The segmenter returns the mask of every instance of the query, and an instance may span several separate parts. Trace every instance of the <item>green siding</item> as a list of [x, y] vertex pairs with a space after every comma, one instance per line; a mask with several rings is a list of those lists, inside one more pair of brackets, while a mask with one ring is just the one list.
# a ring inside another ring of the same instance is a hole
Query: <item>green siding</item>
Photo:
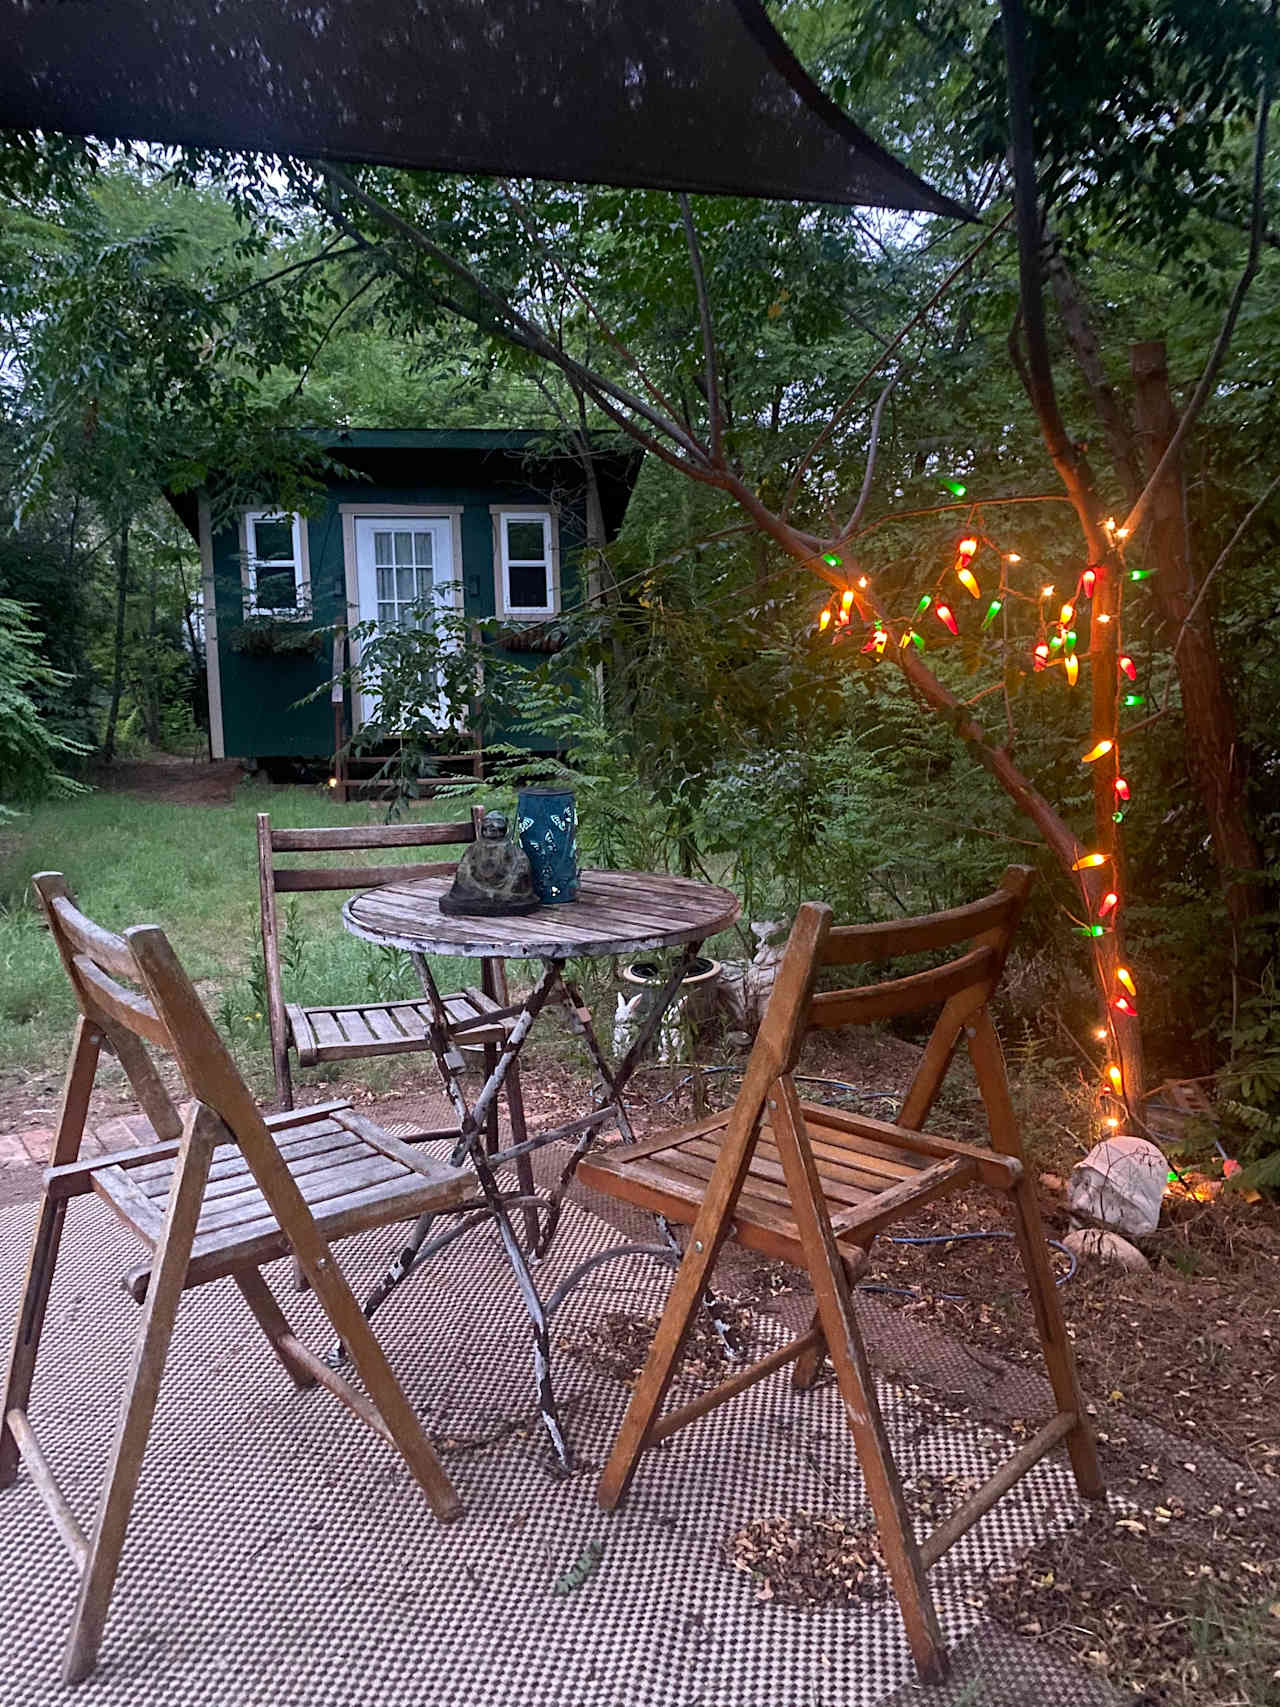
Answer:
[[[346, 613], [341, 504], [461, 506], [462, 574], [464, 612], [481, 619], [496, 614], [491, 504], [543, 506], [554, 500], [560, 504], [561, 604], [564, 609], [580, 601], [580, 558], [584, 527], [582, 503], [565, 500], [562, 462], [539, 485], [538, 471], [493, 445], [465, 451], [384, 444], [378, 450], [379, 479], [336, 482], [329, 485], [323, 507], [306, 519], [314, 624], [323, 627], [341, 620]], [[327, 638], [319, 658], [274, 655], [252, 656], [233, 649], [230, 638], [244, 620], [238, 530], [233, 525], [216, 532], [212, 541], [225, 750], [228, 757], [321, 757], [332, 750], [332, 712], [327, 693], [306, 705], [297, 702], [330, 679], [331, 646]], [[429, 464], [434, 482], [423, 482], [424, 464]]]

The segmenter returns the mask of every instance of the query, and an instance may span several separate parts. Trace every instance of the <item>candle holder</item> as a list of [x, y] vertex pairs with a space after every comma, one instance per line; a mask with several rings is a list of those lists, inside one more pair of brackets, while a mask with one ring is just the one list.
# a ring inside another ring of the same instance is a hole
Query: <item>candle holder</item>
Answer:
[[518, 791], [516, 825], [520, 844], [529, 858], [535, 895], [545, 903], [574, 901], [577, 897], [579, 886], [576, 804], [572, 790], [529, 788]]

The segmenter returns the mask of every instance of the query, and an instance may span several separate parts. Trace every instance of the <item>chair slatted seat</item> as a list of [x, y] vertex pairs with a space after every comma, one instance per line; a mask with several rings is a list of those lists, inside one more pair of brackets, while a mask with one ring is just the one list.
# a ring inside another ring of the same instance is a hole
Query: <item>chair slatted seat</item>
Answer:
[[[1103, 1493], [1096, 1455], [1007, 1085], [1002, 1054], [988, 1011], [1029, 889], [1031, 872], [1015, 866], [1005, 873], [998, 891], [963, 908], [886, 925], [833, 928], [829, 907], [806, 903], [799, 913], [733, 1107], [684, 1127], [587, 1155], [577, 1173], [582, 1185], [690, 1227], [686, 1249], [647, 1359], [597, 1489], [600, 1505], [611, 1510], [622, 1500], [645, 1451], [790, 1361], [796, 1387], [813, 1386], [827, 1355], [833, 1364], [913, 1656], [923, 1680], [945, 1676], [947, 1660], [926, 1573], [1045, 1453], [1065, 1442], [1080, 1493], [1095, 1499]], [[1053, 1417], [925, 1542], [916, 1542], [850, 1294], [878, 1231], [938, 1199], [976, 1184], [1008, 1200], [1056, 1408]], [[662, 1408], [718, 1254], [727, 1238], [752, 1251], [806, 1267], [815, 1292], [815, 1314], [809, 1331], [671, 1413]], [[792, 1077], [805, 1031], [890, 1018], [940, 1005], [941, 1011], [896, 1121], [879, 1120], [801, 1100]], [[991, 1148], [957, 1142], [921, 1130], [961, 1041], [969, 1050], [988, 1120]], [[966, 950], [935, 968], [849, 989], [814, 991], [820, 969], [958, 947]]]
[[[110, 934], [80, 912], [60, 874], [42, 872], [34, 880], [79, 1008], [50, 1169], [45, 1175], [0, 1411], [0, 1489], [10, 1486], [24, 1463], [79, 1571], [79, 1594], [64, 1659], [64, 1680], [77, 1683], [92, 1671], [101, 1641], [181, 1295], [192, 1287], [231, 1275], [279, 1361], [299, 1388], [324, 1386], [401, 1456], [442, 1522], [461, 1515], [461, 1504], [334, 1257], [330, 1241], [422, 1214], [455, 1211], [473, 1198], [473, 1172], [422, 1153], [339, 1101], [263, 1116], [163, 932], [153, 925]], [[43, 1323], [72, 1199], [95, 1194], [137, 1238], [145, 1256], [126, 1282], [142, 1309], [103, 1493], [93, 1524], [82, 1528], [54, 1477], [28, 1413]], [[261, 1272], [261, 1265], [291, 1251], [332, 1327], [348, 1349], [363, 1388], [351, 1386], [295, 1336]], [[104, 1048], [116, 1054], [143, 1110], [126, 1122], [136, 1146], [84, 1158], [81, 1147], [98, 1061]], [[146, 1045], [171, 1054], [191, 1099], [178, 1107], [170, 1098]]]
[[[308, 1007], [286, 1003], [284, 1009], [299, 1064], [309, 1066], [325, 1062], [430, 1050], [429, 1031], [433, 1017], [427, 1001], [406, 1000], [372, 1004]], [[451, 1039], [479, 1045], [494, 1045], [503, 1042], [510, 1024], [489, 1017], [503, 1012], [499, 1003], [480, 989], [470, 989], [443, 997]]]

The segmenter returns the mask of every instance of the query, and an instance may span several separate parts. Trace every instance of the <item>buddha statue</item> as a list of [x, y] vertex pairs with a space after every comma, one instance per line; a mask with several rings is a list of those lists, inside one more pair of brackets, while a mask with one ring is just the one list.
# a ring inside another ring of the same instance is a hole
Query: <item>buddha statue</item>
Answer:
[[540, 905], [534, 892], [529, 858], [519, 844], [507, 838], [507, 819], [503, 813], [494, 812], [486, 815], [481, 825], [479, 838], [467, 848], [458, 863], [452, 886], [439, 900], [440, 911], [447, 915], [482, 916], [529, 914]]

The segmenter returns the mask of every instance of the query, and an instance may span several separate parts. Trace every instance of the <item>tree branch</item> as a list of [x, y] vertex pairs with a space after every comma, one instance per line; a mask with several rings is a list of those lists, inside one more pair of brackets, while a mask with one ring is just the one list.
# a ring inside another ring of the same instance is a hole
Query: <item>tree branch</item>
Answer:
[[[485, 282], [474, 271], [456, 259], [413, 224], [365, 190], [341, 169], [326, 161], [316, 163], [322, 176], [372, 215], [429, 256], [488, 305], [496, 323], [506, 325], [521, 335], [515, 340], [580, 380], [596, 401], [603, 392], [622, 408], [633, 412], [685, 451], [693, 463], [705, 463], [706, 452], [679, 423], [647, 404], [644, 400], [605, 376], [582, 367], [541, 328]], [[453, 309], [483, 328], [483, 319], [455, 304]]]
[[804, 476], [814, 457], [847, 414], [865, 386], [906, 338], [921, 322], [978, 255], [1013, 218], [1012, 210], [1004, 216], [976, 243], [947, 275], [937, 289], [920, 309], [883, 348], [880, 354], [835, 411], [805, 453], [789, 485], [780, 513], [784, 521], [791, 510]]
[[681, 191], [679, 200], [696, 292], [704, 354], [705, 376], [711, 443], [711, 459], [717, 464], [723, 463], [723, 414], [717, 370], [715, 341], [701, 250], [691, 212], [688, 195]]
[[[1233, 292], [1219, 334], [1195, 390], [1161, 458], [1123, 524], [1130, 535], [1144, 522], [1155, 494], [1170, 468], [1175, 466], [1187, 436], [1206, 403], [1231, 344], [1239, 314], [1258, 267], [1266, 230], [1265, 205], [1265, 160], [1273, 78], [1272, 61], [1269, 55], [1263, 69], [1259, 92], [1252, 171], [1252, 208], [1247, 261]], [[1271, 0], [1267, 15], [1273, 22], [1276, 15], [1276, 0]]]
[[870, 495], [876, 462], [882, 414], [885, 405], [897, 382], [896, 376], [885, 386], [878, 399], [872, 416], [871, 433], [863, 482], [855, 507], [839, 536], [842, 540], [854, 531], [861, 519]]
[[1186, 634], [1202, 603], [1213, 580], [1224, 565], [1229, 555], [1257, 515], [1280, 485], [1280, 474], [1271, 481], [1264, 493], [1249, 510], [1206, 575], [1180, 627], [1170, 654], [1175, 658]]

